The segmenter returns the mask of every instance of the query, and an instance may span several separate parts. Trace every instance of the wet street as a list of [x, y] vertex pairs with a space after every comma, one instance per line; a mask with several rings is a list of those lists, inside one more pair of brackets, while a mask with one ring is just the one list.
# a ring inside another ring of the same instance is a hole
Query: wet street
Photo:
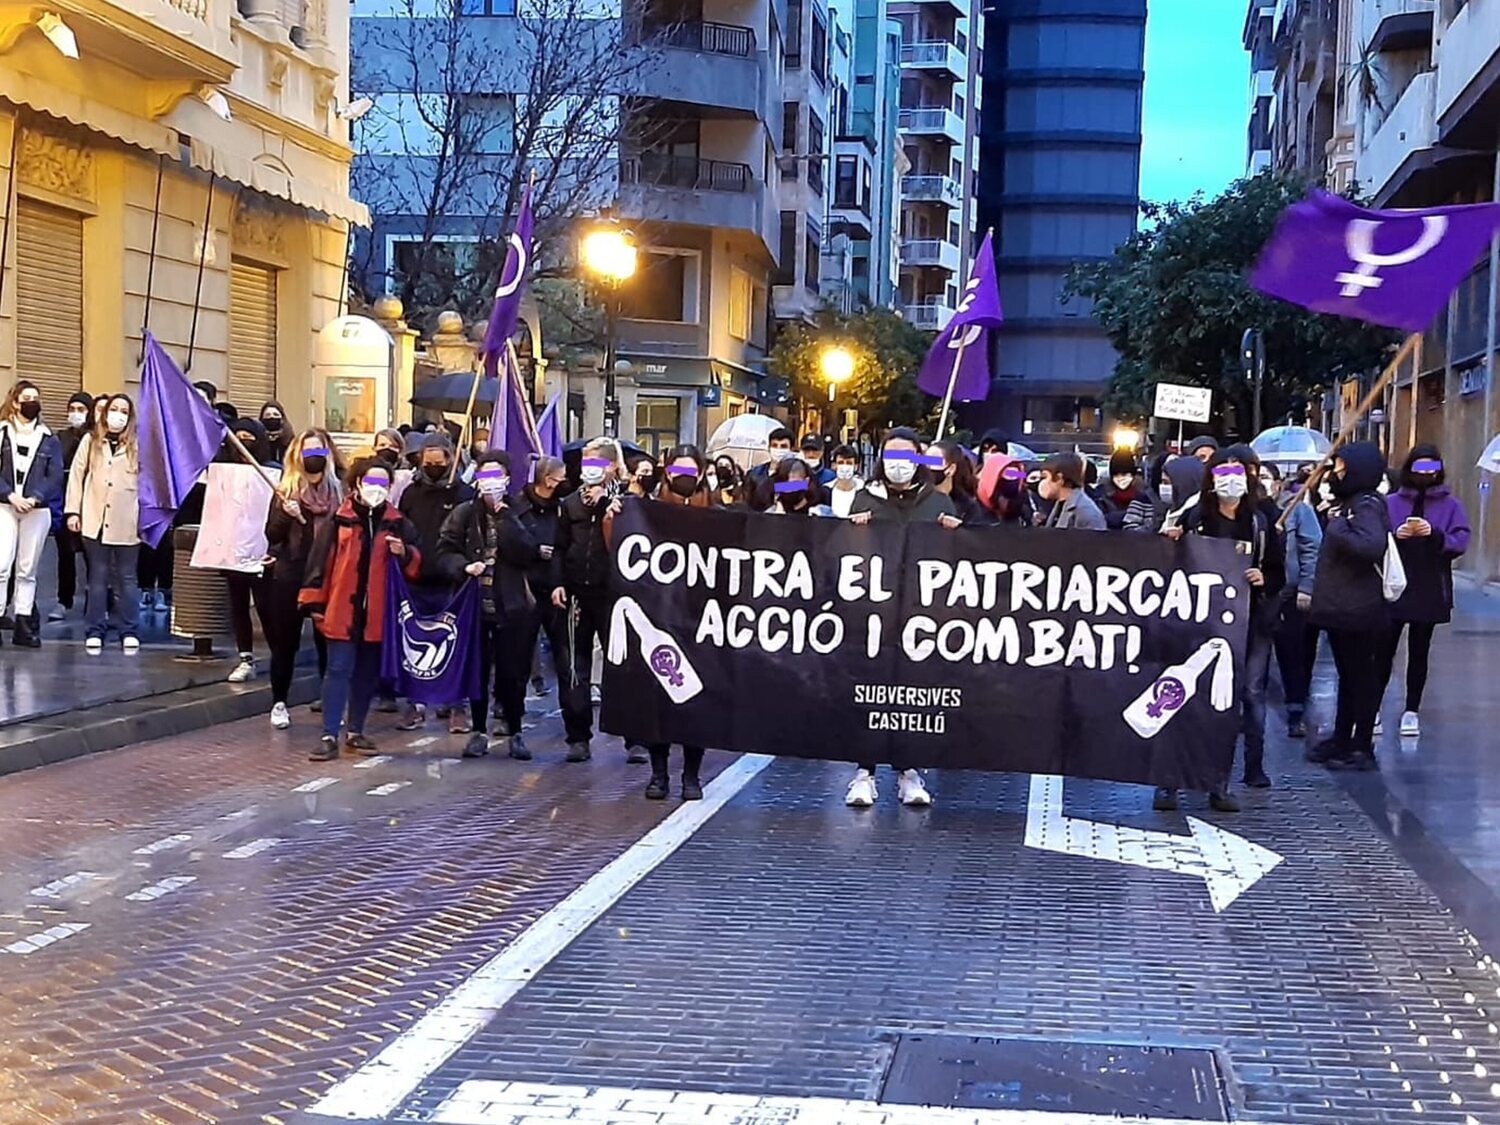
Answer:
[[[1179, 813], [1153, 813], [1147, 788], [972, 773], [932, 774], [933, 809], [903, 810], [888, 777], [873, 811], [843, 807], [844, 765], [709, 753], [707, 801], [643, 801], [646, 767], [626, 765], [617, 739], [597, 739], [593, 763], [566, 765], [552, 696], [529, 700], [534, 762], [458, 759], [461, 740], [437, 728], [398, 734], [385, 714], [373, 729], [383, 757], [308, 763], [314, 718], [298, 707], [291, 732], [274, 732], [259, 714], [0, 777], [0, 1121], [22, 1123], [438, 1121], [466, 1125], [555, 1122], [1074, 1125], [1123, 1115], [1165, 1121], [1496, 1123], [1500, 1108], [1500, 781], [1491, 763], [1500, 706], [1489, 671], [1500, 648], [1500, 613], [1470, 594], [1460, 621], [1439, 635], [1421, 741], [1397, 739], [1398, 683], [1388, 699], [1380, 775], [1336, 776], [1306, 765], [1272, 713], [1272, 791], [1243, 793], [1239, 816], [1208, 814], [1201, 796], [1185, 795]], [[7, 649], [13, 717], [34, 690]], [[57, 728], [118, 705], [101, 701], [48, 718]], [[1313, 716], [1331, 708], [1325, 671]], [[60, 643], [48, 659], [77, 659]]]

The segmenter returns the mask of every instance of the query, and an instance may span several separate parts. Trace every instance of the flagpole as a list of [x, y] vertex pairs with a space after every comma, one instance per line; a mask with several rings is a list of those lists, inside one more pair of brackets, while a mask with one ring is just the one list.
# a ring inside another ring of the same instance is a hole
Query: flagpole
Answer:
[[[231, 445], [240, 455], [249, 466], [253, 468], [274, 494], [277, 488], [276, 482], [270, 478], [264, 466], [259, 463], [236, 435], [232, 428], [227, 428], [225, 436]], [[296, 517], [299, 523], [306, 523], [305, 519], [300, 514]]]
[[1278, 529], [1284, 529], [1285, 523], [1296, 504], [1301, 503], [1318, 485], [1330, 466], [1339, 448], [1347, 442], [1352, 435], [1354, 428], [1384, 392], [1385, 388], [1402, 364], [1411, 356], [1423, 336], [1420, 332], [1414, 332], [1409, 335], [1350, 417], [1343, 425], [1330, 450], [1282, 513], [1276, 524]]
[[968, 333], [966, 330], [955, 352], [955, 356], [943, 400], [939, 423], [934, 440], [941, 441], [944, 435], [956, 385], [956, 381], [965, 351], [968, 345]]
[[479, 384], [482, 377], [481, 372], [474, 372], [463, 425], [461, 429], [459, 449], [455, 451], [450, 468], [448, 484], [452, 485], [456, 477], [461, 452], [466, 446]]

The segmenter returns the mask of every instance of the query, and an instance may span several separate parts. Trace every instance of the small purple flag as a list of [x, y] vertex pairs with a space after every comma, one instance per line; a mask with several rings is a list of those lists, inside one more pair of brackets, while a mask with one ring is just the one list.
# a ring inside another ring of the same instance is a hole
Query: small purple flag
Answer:
[[394, 682], [396, 693], [416, 702], [442, 706], [480, 695], [481, 671], [478, 649], [481, 612], [480, 579], [466, 581], [455, 593], [423, 598], [409, 588], [397, 559], [393, 556], [388, 560], [386, 622], [381, 645], [381, 677]]
[[507, 358], [500, 372], [501, 384], [497, 391], [495, 410], [491, 421], [489, 449], [505, 449], [510, 459], [510, 494], [518, 493], [529, 481], [534, 460], [543, 454], [542, 443], [530, 403], [521, 386], [519, 372]]
[[1416, 210], [1368, 210], [1317, 188], [1284, 212], [1251, 272], [1250, 284], [1257, 289], [1321, 313], [1345, 316], [1413, 332], [1423, 329], [1441, 309], [1500, 225], [1500, 204], [1459, 205]]
[[537, 421], [536, 425], [542, 455], [561, 459], [563, 455], [563, 440], [559, 407], [561, 391], [553, 396]]
[[187, 495], [220, 449], [227, 429], [220, 415], [205, 401], [150, 332], [145, 333], [145, 357], [142, 372], [138, 418], [139, 476], [138, 497], [140, 537], [151, 547], [158, 547]]
[[506, 255], [483, 343], [484, 369], [487, 377], [498, 377], [501, 358], [516, 328], [532, 251], [533, 221], [530, 183], [524, 188], [518, 217], [509, 241]]
[[953, 318], [935, 340], [923, 362], [916, 382], [921, 390], [938, 397], [945, 397], [952, 382], [954, 400], [962, 401], [983, 400], [990, 390], [989, 332], [1004, 323], [997, 281], [991, 233], [987, 233], [976, 256], [965, 291]]

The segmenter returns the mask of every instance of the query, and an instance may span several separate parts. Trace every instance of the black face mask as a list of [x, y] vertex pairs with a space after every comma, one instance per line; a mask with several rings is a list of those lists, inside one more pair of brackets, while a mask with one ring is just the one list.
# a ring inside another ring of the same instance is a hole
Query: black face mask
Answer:
[[398, 464], [400, 457], [399, 451], [389, 448], [380, 450], [376, 454], [376, 458], [386, 465], [394, 468]]
[[40, 417], [41, 411], [41, 405], [39, 401], [27, 401], [19, 404], [19, 411], [22, 417], [28, 421], [34, 421]]
[[271, 434], [277, 434], [282, 429], [283, 421], [280, 417], [266, 417], [261, 420], [264, 428]]
[[668, 488], [673, 494], [684, 498], [691, 497], [697, 489], [699, 481], [699, 477], [678, 474], [674, 474], [668, 478]]
[[310, 475], [319, 475], [324, 473], [327, 467], [327, 458], [323, 455], [315, 455], [302, 458], [303, 471]]
[[440, 482], [446, 478], [449, 474], [449, 467], [445, 464], [423, 464], [422, 471], [429, 480], [435, 482]]

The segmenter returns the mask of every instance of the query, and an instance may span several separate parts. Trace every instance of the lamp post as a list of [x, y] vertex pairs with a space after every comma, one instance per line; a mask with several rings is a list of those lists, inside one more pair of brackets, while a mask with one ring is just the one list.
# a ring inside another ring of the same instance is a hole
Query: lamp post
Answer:
[[616, 322], [619, 314], [620, 286], [635, 274], [637, 266], [637, 250], [633, 234], [611, 219], [603, 219], [584, 236], [581, 243], [581, 258], [585, 268], [605, 290], [605, 390], [604, 435], [613, 438], [618, 437], [620, 409], [617, 393], [615, 347]]
[[826, 347], [819, 356], [819, 365], [821, 373], [828, 383], [829, 401], [829, 424], [837, 439], [837, 422], [834, 406], [837, 386], [853, 376], [856, 363], [854, 355], [847, 347], [839, 344], [833, 344]]
[[1253, 384], [1253, 402], [1252, 406], [1253, 434], [1259, 434], [1262, 427], [1262, 392], [1266, 361], [1263, 334], [1258, 328], [1245, 329], [1242, 337], [1241, 350], [1242, 366], [1246, 379]]

